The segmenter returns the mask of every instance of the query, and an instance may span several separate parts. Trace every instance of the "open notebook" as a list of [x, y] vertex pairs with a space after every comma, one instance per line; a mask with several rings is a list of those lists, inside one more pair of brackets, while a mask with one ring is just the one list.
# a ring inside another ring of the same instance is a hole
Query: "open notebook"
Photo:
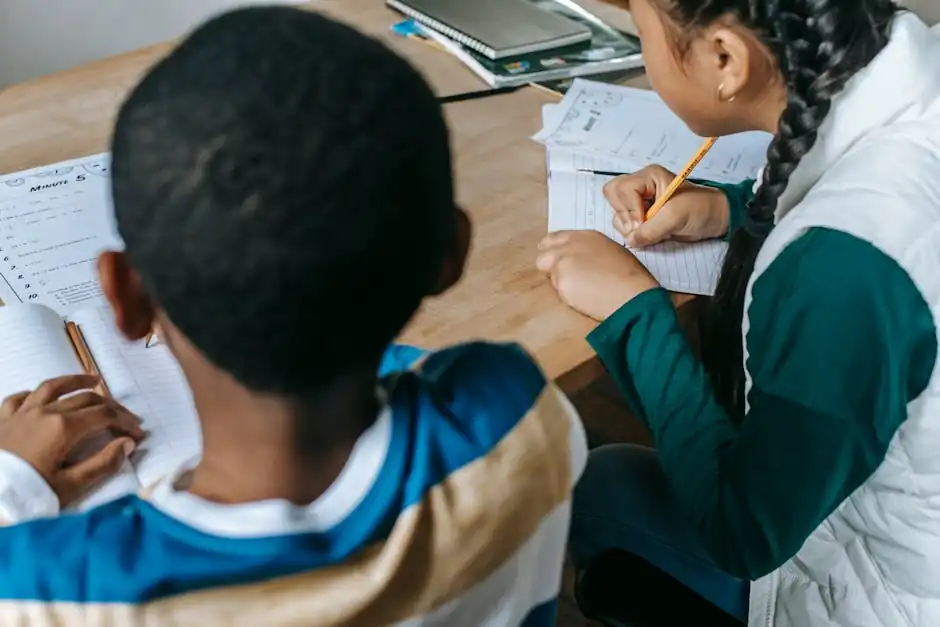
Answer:
[[[675, 170], [680, 170], [701, 144], [702, 138], [694, 136], [654, 92], [577, 79], [560, 104], [546, 105], [543, 109], [543, 128], [534, 138], [546, 146], [549, 194], [548, 230], [597, 230], [624, 246], [626, 241], [613, 227], [614, 211], [603, 195], [603, 187], [612, 177], [596, 173], [600, 171], [630, 173], [653, 163]], [[671, 291], [701, 295], [714, 295], [727, 245], [721, 239], [691, 243], [666, 242], [631, 251], [663, 287]], [[769, 136], [756, 132], [722, 138], [695, 170], [695, 176], [723, 183], [732, 183], [756, 177], [765, 160]]]
[[[688, 294], [703, 295], [714, 295], [727, 246], [723, 241], [715, 240], [690, 244], [671, 241], [640, 249], [630, 249], [633, 254], [650, 272], [663, 287], [671, 291]], [[566, 230], [594, 230], [604, 234], [621, 245], [626, 245], [623, 237], [613, 226], [614, 211], [603, 195], [603, 187], [611, 178], [586, 173], [558, 171], [551, 174], [550, 185], [548, 230], [552, 232]]]
[[[146, 348], [143, 341], [133, 342], [125, 340], [115, 327], [110, 309], [106, 305], [81, 310], [69, 316], [69, 320], [78, 325], [112, 396], [140, 417], [148, 437], [118, 475], [89, 495], [72, 509], [86, 509], [152, 484], [184, 461], [201, 453], [201, 436], [191, 392], [175, 359], [164, 345], [156, 344]], [[0, 308], [0, 398], [35, 387], [47, 379], [70, 374], [82, 374], [84, 370], [65, 328], [65, 322], [57, 312], [43, 305], [23, 304]]]

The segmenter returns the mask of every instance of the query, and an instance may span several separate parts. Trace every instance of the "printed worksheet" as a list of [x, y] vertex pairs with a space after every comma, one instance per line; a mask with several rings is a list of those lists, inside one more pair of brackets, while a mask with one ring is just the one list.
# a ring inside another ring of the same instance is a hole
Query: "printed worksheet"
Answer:
[[[660, 165], [674, 172], [683, 169], [705, 140], [693, 134], [654, 92], [578, 79], [560, 104], [543, 110], [543, 129], [533, 137], [553, 151], [551, 169], [601, 169], [625, 173], [653, 164]], [[722, 137], [694, 171], [693, 176], [718, 182], [736, 183], [749, 178], [755, 178], [766, 161], [766, 152], [771, 138], [769, 134], [753, 132]]]
[[103, 250], [124, 248], [114, 228], [109, 181], [109, 155], [102, 154], [17, 173], [0, 176], [0, 298], [5, 303], [34, 303], [46, 305], [63, 316], [100, 301], [102, 297], [96, 270], [96, 258]]
[[[641, 249], [629, 249], [665, 289], [672, 291], [700, 295], [714, 295], [727, 246], [724, 241], [712, 240], [694, 243], [667, 242]], [[624, 239], [613, 227], [614, 212], [603, 194], [603, 186], [610, 178], [577, 172], [554, 172], [549, 182], [549, 231], [572, 230], [596, 230], [622, 245], [626, 245]]]

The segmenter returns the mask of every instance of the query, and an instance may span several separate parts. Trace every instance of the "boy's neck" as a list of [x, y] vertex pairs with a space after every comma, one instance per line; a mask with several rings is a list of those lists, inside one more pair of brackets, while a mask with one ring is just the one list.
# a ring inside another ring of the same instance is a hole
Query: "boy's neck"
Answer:
[[203, 457], [184, 489], [213, 502], [234, 504], [273, 499], [284, 499], [298, 505], [307, 505], [323, 494], [337, 478], [348, 460], [357, 439], [376, 419], [380, 408], [376, 393], [376, 377], [373, 370], [349, 375], [335, 381], [313, 402], [301, 408], [281, 398], [254, 394], [223, 373], [213, 371], [188, 372], [202, 429], [203, 441]]

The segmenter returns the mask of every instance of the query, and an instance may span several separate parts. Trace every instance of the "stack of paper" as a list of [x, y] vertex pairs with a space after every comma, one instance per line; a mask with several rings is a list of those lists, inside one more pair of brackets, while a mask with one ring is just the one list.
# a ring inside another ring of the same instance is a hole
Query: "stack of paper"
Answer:
[[[613, 229], [613, 211], [601, 192], [611, 177], [590, 173], [596, 170], [629, 173], [655, 163], [673, 171], [681, 170], [701, 145], [703, 139], [693, 135], [654, 92], [577, 79], [560, 105], [546, 105], [543, 114], [543, 129], [533, 138], [546, 145], [549, 176], [549, 230], [596, 230], [623, 244], [623, 238]], [[722, 240], [689, 244], [668, 242], [633, 252], [663, 286], [672, 291], [703, 295], [714, 294], [726, 246]], [[762, 132], [723, 137], [696, 169], [693, 177], [731, 184], [756, 177], [764, 162], [770, 136]]]
[[[576, 76], [587, 76], [634, 70], [644, 65], [638, 38], [613, 28], [573, 0], [527, 0], [538, 8], [579, 24], [590, 30], [592, 35], [589, 45], [555, 49], [497, 60], [490, 59], [446, 34], [427, 25], [410, 20], [395, 25], [392, 30], [403, 36], [430, 40], [457, 58], [492, 87], [501, 87], [566, 80]], [[397, 6], [401, 2], [391, 2]]]

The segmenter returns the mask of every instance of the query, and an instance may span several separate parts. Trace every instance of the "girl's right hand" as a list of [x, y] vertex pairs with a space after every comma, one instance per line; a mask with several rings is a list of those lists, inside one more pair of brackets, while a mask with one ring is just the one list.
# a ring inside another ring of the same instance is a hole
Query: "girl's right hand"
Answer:
[[667, 240], [690, 242], [724, 237], [729, 228], [729, 205], [726, 195], [720, 190], [687, 182], [683, 184], [661, 211], [649, 221], [645, 221], [646, 211], [655, 199], [666, 190], [676, 175], [659, 166], [649, 166], [633, 174], [620, 176], [607, 183], [604, 188], [604, 195], [614, 210], [614, 227], [624, 236], [631, 247], [645, 247]]

